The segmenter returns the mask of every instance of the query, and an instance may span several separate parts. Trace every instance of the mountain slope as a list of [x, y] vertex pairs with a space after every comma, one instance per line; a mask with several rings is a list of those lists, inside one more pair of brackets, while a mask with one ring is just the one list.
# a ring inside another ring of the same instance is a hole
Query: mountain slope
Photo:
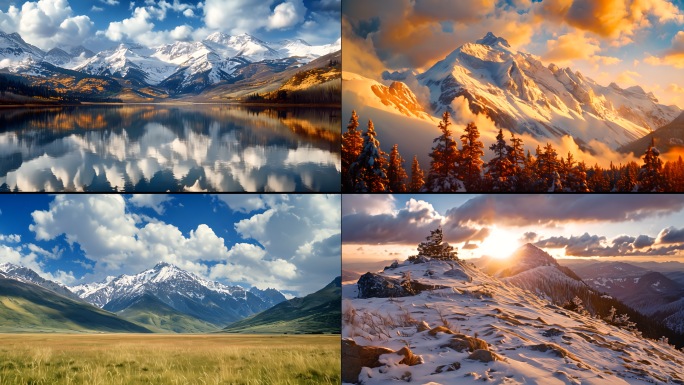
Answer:
[[38, 63], [45, 54], [42, 50], [25, 42], [18, 33], [6, 34], [0, 30], [0, 69], [6, 69], [12, 72], [17, 72], [23, 69], [29, 68], [33, 64]]
[[684, 148], [684, 112], [677, 117], [677, 118], [643, 137], [636, 140], [618, 149], [623, 152], [631, 152], [638, 156], [642, 156], [654, 139], [656, 146], [661, 152], [667, 152], [674, 148]]
[[78, 301], [82, 301], [78, 295], [69, 290], [69, 288], [62, 284], [52, 281], [43, 278], [31, 269], [9, 263], [0, 264], [0, 270], [4, 273], [5, 277], [17, 280], [22, 282], [34, 284], [68, 298]]
[[341, 301], [341, 277], [338, 277], [321, 290], [301, 298], [295, 298], [281, 303], [252, 317], [233, 323], [222, 330], [226, 332], [257, 333], [331, 333], [336, 334], [340, 333]]
[[665, 320], [665, 324], [671, 329], [680, 333], [684, 333], [684, 285], [672, 280], [662, 273], [649, 270], [623, 262], [599, 262], [576, 269], [577, 272], [588, 285], [595, 289], [607, 293], [643, 314]]
[[569, 134], [580, 146], [596, 139], [615, 148], [640, 138], [674, 119], [681, 111], [678, 107], [659, 104], [653, 94], [646, 94], [639, 86], [623, 89], [614, 84], [603, 86], [577, 72], [551, 64], [547, 67], [533, 55], [522, 52], [514, 52], [506, 40], [489, 33], [483, 39], [459, 47], [442, 60], [417, 77], [421, 85], [428, 87], [430, 94], [430, 102], [434, 114], [440, 114], [446, 110], [452, 111], [457, 108], [452, 103], [460, 97], [465, 98], [471, 111], [489, 116], [498, 126], [521, 134], [528, 133], [536, 137], [554, 138]]
[[[45, 52], [25, 42], [18, 33], [6, 34], [0, 31], [0, 70], [31, 76], [37, 76], [49, 79], [61, 71], [45, 68], [46, 64], [64, 70], [73, 70], [86, 75], [99, 76], [121, 82], [121, 86], [130, 86], [133, 91], [142, 91], [151, 86], [159, 86], [163, 92], [174, 95], [200, 93], [209, 87], [224, 83], [233, 83], [254, 77], [259, 78], [266, 72], [275, 73], [302, 66], [322, 56], [341, 51], [340, 40], [328, 45], [312, 46], [302, 40], [285, 41], [273, 43], [265, 42], [247, 34], [232, 36], [217, 32], [209, 35], [202, 41], [192, 42], [181, 41], [150, 48], [136, 44], [122, 43], [115, 47], [96, 53], [80, 46], [67, 51], [58, 47]], [[146, 91], [139, 99], [145, 99], [151, 93]]]
[[238, 286], [226, 286], [219, 283], [205, 280], [193, 274], [166, 263], [159, 263], [154, 267], [135, 275], [124, 275], [114, 278], [110, 278], [100, 283], [75, 287], [71, 289], [83, 299], [108, 311], [117, 312], [127, 309], [146, 295], [150, 295], [179, 312], [212, 324], [223, 326], [269, 308], [286, 299], [281, 293], [273, 290], [262, 291], [257, 289], [248, 291]]
[[112, 314], [82, 302], [78, 302], [62, 296], [36, 285], [22, 282], [12, 279], [0, 278], [0, 330], [6, 332], [29, 331], [52, 331], [69, 332], [73, 331], [126, 332], [150, 332], [145, 328], [122, 319]]
[[143, 295], [127, 308], [116, 313], [119, 317], [141, 325], [150, 330], [157, 332], [190, 333], [202, 333], [211, 332], [217, 330], [216, 326], [179, 312], [150, 295]]
[[[684, 379], [681, 368], [684, 363], [684, 353], [662, 343], [647, 339], [594, 318], [563, 309], [546, 300], [499, 279], [492, 277], [464, 262], [433, 261], [426, 263], [402, 263], [396, 268], [387, 270], [379, 276], [396, 279], [409, 275], [417, 282], [427, 287], [442, 287], [403, 298], [358, 298], [358, 284], [344, 285], [343, 336], [344, 380], [354, 382], [359, 381], [367, 385], [396, 383], [399, 379], [413, 383], [437, 385], [494, 383], [501, 384], [604, 384], [681, 383]], [[351, 341], [367, 349], [365, 353], [372, 355], [371, 347], [389, 349], [378, 352], [379, 360], [370, 360], [353, 368], [355, 359], [360, 358]]]
[[619, 314], [627, 314], [645, 334], [651, 336], [666, 333], [672, 334], [673, 330], [677, 334], [676, 338], [684, 338], [679, 329], [672, 328], [663, 316], [654, 320], [661, 320], [654, 323], [652, 317], [622, 301], [620, 297], [605, 296], [603, 287], [596, 288], [583, 281], [574, 271], [567, 267], [559, 265], [557, 261], [548, 253], [529, 243], [518, 248], [508, 259], [500, 260], [482, 259], [476, 262], [485, 272], [504, 281], [542, 297], [546, 298], [557, 305], [572, 309], [575, 297], [579, 298], [586, 310], [592, 314], [607, 315], [611, 308], [615, 308]]

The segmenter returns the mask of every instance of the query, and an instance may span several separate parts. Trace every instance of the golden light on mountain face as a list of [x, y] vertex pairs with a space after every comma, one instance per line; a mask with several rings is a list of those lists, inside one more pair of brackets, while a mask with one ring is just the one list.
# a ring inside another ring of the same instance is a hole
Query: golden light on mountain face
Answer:
[[493, 227], [489, 235], [482, 243], [476, 252], [483, 256], [487, 256], [498, 259], [507, 259], [520, 245], [519, 237], [508, 231], [497, 227]]

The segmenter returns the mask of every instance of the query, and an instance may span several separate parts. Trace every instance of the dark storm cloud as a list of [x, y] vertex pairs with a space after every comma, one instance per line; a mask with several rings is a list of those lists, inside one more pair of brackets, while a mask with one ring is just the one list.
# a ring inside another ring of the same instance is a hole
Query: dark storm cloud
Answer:
[[481, 225], [496, 224], [514, 226], [543, 225], [552, 225], [568, 222], [589, 222], [606, 221], [610, 222], [631, 221], [651, 217], [656, 217], [680, 211], [684, 208], [684, 195], [659, 195], [655, 198], [647, 198], [628, 195], [606, 195], [592, 194], [590, 195], [483, 195], [471, 199], [461, 206], [450, 209], [446, 214], [449, 219], [457, 223], [477, 223]]

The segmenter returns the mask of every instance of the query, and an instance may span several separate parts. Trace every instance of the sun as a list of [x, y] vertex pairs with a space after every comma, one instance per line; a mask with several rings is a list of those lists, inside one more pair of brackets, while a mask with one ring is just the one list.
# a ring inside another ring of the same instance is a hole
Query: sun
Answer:
[[488, 236], [481, 244], [478, 251], [480, 252], [482, 256], [488, 256], [497, 259], [504, 259], [509, 257], [518, 247], [520, 243], [519, 237], [512, 233], [496, 227], [492, 227]]

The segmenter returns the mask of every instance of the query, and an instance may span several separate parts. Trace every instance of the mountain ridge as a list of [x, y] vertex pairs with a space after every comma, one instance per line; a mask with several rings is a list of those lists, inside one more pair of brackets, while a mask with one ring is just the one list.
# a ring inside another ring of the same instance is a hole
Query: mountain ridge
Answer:
[[224, 328], [223, 332], [254, 333], [331, 333], [340, 334], [341, 304], [341, 277], [336, 277], [333, 281], [321, 289], [302, 298], [294, 298], [280, 303], [264, 311], [253, 316], [231, 324]]
[[[68, 50], [56, 47], [46, 52], [25, 42], [18, 33], [8, 34], [0, 33], [0, 68], [13, 73], [49, 77], [55, 74], [40, 67], [45, 62], [60, 68], [95, 76], [104, 76], [133, 82], [137, 87], [160, 86], [172, 94], [189, 94], [201, 92], [209, 86], [232, 81], [243, 76], [236, 72], [243, 67], [262, 62], [276, 72], [292, 66], [301, 66], [319, 57], [341, 50], [340, 39], [330, 44], [313, 46], [300, 39], [273, 43], [266, 42], [246, 33], [234, 36], [217, 32], [210, 34], [202, 41], [188, 42], [181, 41], [150, 48], [134, 43], [122, 43], [96, 53], [81, 46]], [[279, 64], [283, 60], [287, 65]]]
[[456, 49], [417, 77], [419, 83], [429, 89], [431, 106], [434, 113], [439, 114], [445, 111], [453, 112], [452, 102], [461, 97], [465, 98], [471, 111], [489, 116], [499, 127], [508, 129], [519, 134], [528, 133], [537, 137], [557, 137], [568, 135], [581, 145], [597, 139], [615, 148], [640, 138], [675, 119], [681, 111], [678, 107], [661, 105], [652, 94], [646, 94], [641, 87], [620, 88], [616, 85], [602, 86], [578, 72], [574, 72], [569, 68], [561, 68], [552, 63], [547, 66], [530, 53], [512, 51], [506, 40], [489, 33], [475, 43], [467, 43]]

